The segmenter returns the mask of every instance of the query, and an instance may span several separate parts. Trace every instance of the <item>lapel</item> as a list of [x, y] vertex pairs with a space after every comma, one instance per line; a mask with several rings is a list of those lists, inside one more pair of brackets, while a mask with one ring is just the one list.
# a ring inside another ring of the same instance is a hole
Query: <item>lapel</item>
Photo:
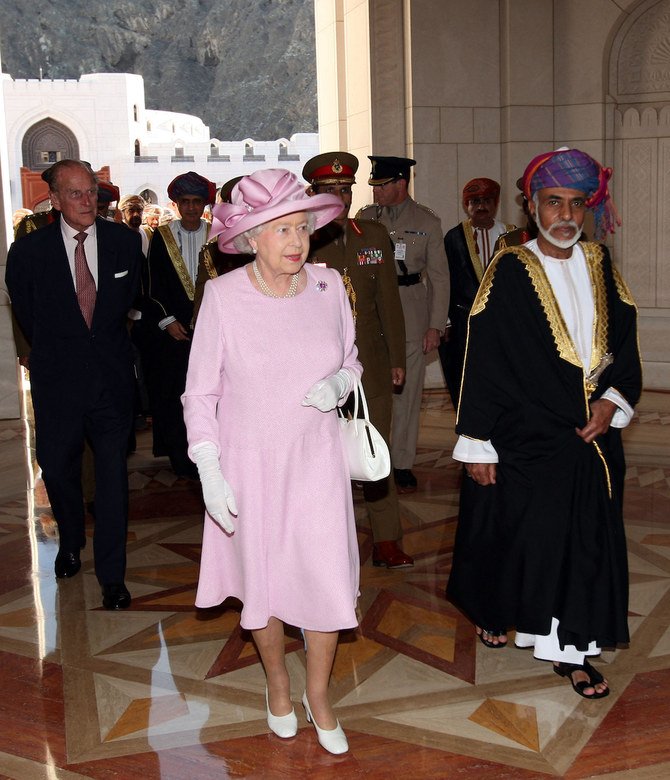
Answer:
[[106, 297], [108, 290], [110, 267], [112, 263], [112, 258], [109, 247], [109, 242], [105, 235], [106, 227], [103, 220], [97, 218], [96, 223], [96, 234], [98, 262], [98, 283], [96, 301], [93, 318], [95, 320], [99, 305]]
[[64, 299], [72, 302], [80, 314], [74, 282], [60, 225], [60, 218], [40, 230], [46, 242], [52, 250], [44, 253], [44, 263], [45, 267], [44, 278], [54, 285], [55, 289], [63, 290]]
[[484, 269], [481, 259], [478, 252], [473, 228], [469, 219], [461, 222], [472, 270], [478, 283], [480, 283], [483, 277]]

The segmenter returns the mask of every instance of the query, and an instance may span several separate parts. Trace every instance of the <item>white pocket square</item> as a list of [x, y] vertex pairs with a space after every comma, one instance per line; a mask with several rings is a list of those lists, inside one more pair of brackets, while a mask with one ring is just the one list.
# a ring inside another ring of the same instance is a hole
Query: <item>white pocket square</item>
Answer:
[[128, 270], [127, 270], [117, 273], [114, 274], [114, 278], [121, 278], [127, 275], [128, 274]]

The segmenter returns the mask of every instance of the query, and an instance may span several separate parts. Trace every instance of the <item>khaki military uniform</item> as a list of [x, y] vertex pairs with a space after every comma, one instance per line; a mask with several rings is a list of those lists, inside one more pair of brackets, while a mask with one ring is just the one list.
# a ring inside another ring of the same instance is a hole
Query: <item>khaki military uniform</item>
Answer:
[[395, 263], [405, 323], [406, 339], [406, 380], [402, 392], [393, 395], [392, 458], [394, 467], [398, 469], [411, 469], [415, 461], [421, 399], [425, 370], [425, 357], [423, 353], [423, 338], [428, 327], [443, 332], [447, 323], [449, 300], [449, 275], [440, 220], [430, 209], [415, 202], [410, 196], [404, 201], [396, 206], [382, 208], [374, 204], [361, 210], [357, 216], [378, 221], [386, 227], [395, 245]]
[[[348, 220], [343, 235], [337, 224], [328, 225], [313, 236], [309, 260], [337, 269], [342, 274], [355, 317], [357, 346], [360, 360], [364, 368], [362, 379], [372, 422], [388, 443], [390, 437], [393, 390], [390, 368], [405, 368], [405, 329], [391, 242], [387, 232], [382, 226], [366, 220]], [[375, 543], [400, 539], [402, 535], [397, 495], [392, 477], [377, 482], [364, 484], [364, 493]]]

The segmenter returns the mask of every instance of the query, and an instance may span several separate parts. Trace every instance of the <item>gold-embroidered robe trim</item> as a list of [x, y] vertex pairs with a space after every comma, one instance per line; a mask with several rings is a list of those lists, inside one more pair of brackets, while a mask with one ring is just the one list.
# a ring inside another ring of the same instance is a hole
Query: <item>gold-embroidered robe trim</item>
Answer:
[[164, 225], [157, 228], [163, 238], [169, 256], [186, 294], [190, 301], [194, 301], [194, 283], [187, 268], [173, 234], [168, 225]]
[[210, 279], [215, 279], [219, 277], [214, 264], [213, 253], [214, 247], [210, 244], [206, 244], [203, 249], [203, 260], [205, 268]]
[[478, 281], [481, 283], [484, 273], [484, 267], [479, 256], [473, 228], [470, 220], [465, 220], [461, 223], [464, 233], [467, 247], [474, 272]]
[[[497, 254], [489, 264], [472, 307], [471, 316], [475, 316], [485, 309], [501, 255], [513, 253], [525, 267], [531, 282], [546, 316], [559, 354], [562, 359], [583, 370], [583, 366], [562, 315], [549, 281], [539, 258], [525, 246], [515, 246]], [[605, 292], [605, 279], [602, 269], [603, 251], [599, 244], [583, 243], [582, 247], [591, 279], [594, 309], [591, 366], [595, 368], [607, 350], [607, 328], [608, 324], [607, 303]]]
[[[594, 370], [600, 363], [603, 357], [607, 352], [607, 340], [609, 324], [609, 315], [603, 266], [604, 253], [601, 244], [585, 242], [580, 245], [584, 252], [587, 266], [591, 279], [592, 290], [594, 305], [594, 313], [591, 354], [591, 359], [588, 373]], [[592, 387], [590, 392], [596, 389]]]

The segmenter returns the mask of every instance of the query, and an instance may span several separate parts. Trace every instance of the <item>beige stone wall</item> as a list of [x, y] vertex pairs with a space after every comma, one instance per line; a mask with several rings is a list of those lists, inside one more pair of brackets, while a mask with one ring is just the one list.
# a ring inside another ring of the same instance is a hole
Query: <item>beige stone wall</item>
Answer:
[[[332, 7], [340, 13], [339, 43], [332, 43], [333, 30], [317, 29], [317, 50], [338, 49], [336, 60], [346, 65], [346, 81], [334, 114], [332, 101], [323, 131], [337, 127], [339, 145], [364, 159], [367, 153], [407, 155], [417, 159], [414, 196], [440, 214], [445, 231], [462, 219], [460, 195], [464, 182], [475, 176], [488, 176], [502, 182], [501, 219], [520, 223], [523, 219], [515, 183], [534, 154], [563, 145], [580, 147], [616, 170], [611, 188], [625, 224], [608, 243], [640, 305], [640, 337], [647, 387], [670, 388], [670, 223], [667, 218], [670, 194], [670, 0], [377, 0], [316, 0], [316, 9]], [[372, 193], [359, 182], [354, 202], [369, 202]], [[366, 90], [359, 82], [367, 72], [369, 79], [369, 104], [365, 108]], [[333, 134], [322, 136], [323, 148], [332, 147]], [[320, 120], [323, 95], [319, 70]], [[366, 180], [363, 161], [358, 182]], [[361, 35], [368, 34], [367, 49]]]

